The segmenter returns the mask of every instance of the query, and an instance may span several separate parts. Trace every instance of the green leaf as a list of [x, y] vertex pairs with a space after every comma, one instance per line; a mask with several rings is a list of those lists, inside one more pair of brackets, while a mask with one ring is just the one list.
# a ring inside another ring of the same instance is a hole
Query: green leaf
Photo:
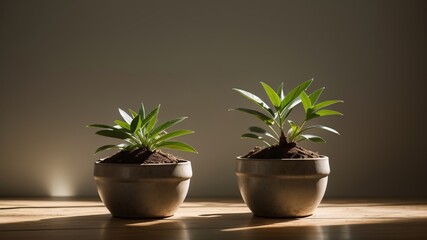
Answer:
[[122, 139], [126, 139], [130, 137], [129, 134], [121, 130], [116, 129], [114, 130], [101, 130], [96, 132], [96, 134], [103, 136], [114, 138]]
[[262, 137], [252, 133], [246, 133], [244, 134], [243, 135], [242, 133], [241, 138], [250, 138], [260, 140], [264, 139]]
[[305, 111], [307, 114], [308, 108], [309, 110], [312, 106], [312, 103], [309, 97], [306, 93], [305, 91], [302, 91], [300, 95], [301, 100]]
[[326, 141], [322, 138], [318, 136], [314, 135], [304, 134], [300, 134], [302, 135], [299, 135], [300, 140], [299, 138], [298, 142], [306, 139], [311, 141], [313, 142], [322, 143], [326, 143]]
[[119, 126], [124, 129], [129, 130], [130, 130], [130, 125], [125, 122], [124, 122], [120, 120], [115, 120], [114, 122]]
[[312, 104], [316, 104], [316, 103], [318, 100], [320, 96], [325, 88], [326, 87], [323, 87], [319, 89], [310, 94], [309, 96], [312, 103]]
[[127, 145], [141, 145], [141, 142], [139, 140], [141, 139], [137, 138], [133, 139], [134, 138], [127, 138], [129, 139], [124, 139], [125, 142], [130, 143]]
[[136, 145], [129, 145], [121, 149], [124, 151], [132, 151], [138, 148], [140, 148], [140, 146]]
[[293, 109], [289, 108], [285, 107], [280, 113], [281, 117], [283, 120], [283, 121], [288, 117], [292, 110]]
[[339, 103], [343, 103], [343, 101], [341, 100], [326, 100], [328, 101], [324, 101], [317, 104], [313, 106], [313, 111], [317, 111], [318, 110], [334, 104]]
[[281, 101], [279, 96], [276, 92], [276, 91], [272, 89], [269, 85], [263, 82], [261, 82], [262, 85], [271, 102], [276, 109], [279, 109], [281, 104]]
[[264, 133], [269, 133], [264, 129], [259, 127], [253, 126], [248, 128], [250, 129], [249, 130], [252, 132], [266, 134]]
[[125, 146], [122, 147], [123, 144], [119, 144], [121, 145], [105, 145], [98, 148], [95, 152], [95, 154], [101, 151], [102, 151], [115, 148], [117, 149], [121, 149]]
[[[146, 148], [150, 150], [156, 149], [156, 145], [161, 147], [192, 152], [197, 152], [194, 148], [184, 143], [171, 141], [165, 141], [173, 138], [187, 134], [194, 133], [194, 131], [188, 130], [179, 130], [168, 133], [164, 130], [176, 124], [186, 118], [186, 117], [174, 119], [166, 122], [156, 128], [157, 121], [160, 105], [154, 109], [145, 117], [145, 111], [143, 103], [141, 103], [141, 107], [137, 113], [130, 108], [128, 113], [119, 108], [119, 112], [124, 121], [120, 120], [113, 121], [118, 125], [111, 126], [102, 124], [92, 124], [87, 127], [95, 127], [103, 129], [96, 132], [97, 135], [114, 138], [121, 139], [124, 143], [116, 145], [105, 145], [98, 148], [97, 152], [112, 148], [118, 148], [126, 151], [130, 151], [139, 148]], [[150, 133], [154, 133], [154, 135], [150, 135]]]
[[197, 150], [191, 146], [187, 144], [181, 142], [175, 141], [165, 141], [156, 145], [156, 148], [164, 148], [178, 150], [189, 152], [197, 153]]
[[278, 142], [279, 140], [267, 131], [264, 129], [259, 127], [253, 126], [248, 129], [252, 132], [262, 134], [271, 138]]
[[253, 115], [258, 118], [264, 122], [268, 125], [273, 125], [274, 121], [275, 120], [271, 118], [262, 113], [255, 110], [243, 108], [234, 108], [236, 109], [231, 109], [229, 110], [234, 110], [244, 112]]
[[261, 99], [257, 96], [247, 91], [235, 88], [233, 88], [233, 90], [238, 92], [245, 97], [250, 100], [254, 102], [258, 105], [263, 109], [269, 113], [272, 117], [274, 117], [274, 113], [270, 107]]
[[288, 131], [287, 133], [288, 141], [292, 142], [296, 136], [295, 131], [297, 131], [298, 127], [295, 125], [291, 125], [291, 126]]
[[259, 140], [263, 142], [269, 146], [272, 146], [267, 142], [262, 138], [262, 137], [252, 133], [244, 133], [246, 134], [242, 134], [241, 137], [242, 138], [254, 139]]
[[126, 122], [126, 123], [131, 124], [132, 120], [132, 117], [127, 114], [129, 113], [127, 113], [121, 109], [119, 107], [119, 112], [122, 117]]
[[280, 98], [281, 102], [285, 97], [283, 87], [284, 86], [283, 81], [279, 86], [279, 88], [277, 90], [277, 94]]
[[153, 118], [147, 123], [146, 128], [147, 133], [150, 133], [156, 124], [158, 120], [157, 121], [157, 116]]
[[154, 143], [159, 143], [164, 141], [167, 140], [181, 136], [194, 133], [194, 131], [190, 130], [177, 130], [165, 134], [161, 136], [154, 141]]
[[138, 115], [136, 115], [132, 121], [130, 126], [130, 130], [133, 134], [134, 133], [138, 130], [140, 129], [142, 121], [141, 120], [140, 116]]
[[139, 114], [141, 117], [141, 119], [144, 119], [145, 117], [145, 108], [143, 103], [141, 101], [141, 106], [139, 110]]
[[291, 103], [286, 106], [286, 108], [291, 109], [293, 108], [302, 102], [301, 98], [299, 97], [298, 97], [291, 102]]
[[320, 125], [312, 125], [314, 126], [310, 126], [301, 131], [302, 132], [312, 129], [321, 129], [334, 133], [338, 135], [340, 135], [339, 132], [332, 128], [326, 126]]
[[87, 125], [87, 127], [93, 127], [100, 128], [113, 129], [117, 129], [112, 126], [101, 124], [89, 124], [91, 125]]
[[301, 103], [301, 101], [300, 97], [298, 97], [289, 104], [284, 108], [281, 110], [280, 114], [282, 119], [285, 120], [289, 115], [294, 107]]
[[299, 85], [290, 91], [286, 96], [284, 100], [285, 101], [282, 101], [281, 109], [282, 109], [292, 102], [294, 100], [300, 95], [302, 91], [306, 90], [311, 84], [313, 80], [314, 79], [310, 79], [310, 80], [304, 82]]
[[134, 120], [135, 116], [139, 115], [134, 111], [135, 110], [129, 109], [128, 110], [131, 115], [130, 115]]
[[141, 128], [145, 128], [148, 123], [152, 121], [153, 117], [154, 119], [158, 119], [157, 118], [159, 111], [160, 105], [157, 106], [159, 107], [157, 107], [150, 112], [142, 121], [141, 124]]
[[182, 117], [178, 118], [175, 119], [171, 120], [170, 120], [162, 124], [156, 128], [152, 131], [151, 131], [150, 135], [153, 137], [154, 137], [160, 133], [162, 131], [169, 128], [170, 127], [179, 123], [186, 119], [188, 117]]
[[344, 115], [341, 113], [333, 110], [321, 109], [323, 110], [319, 110], [316, 112], [312, 113], [308, 116], [306, 120], [308, 121], [308, 120], [318, 117], [328, 116], [335, 115]]
[[287, 133], [288, 140], [292, 142], [295, 138], [297, 135], [298, 137], [298, 133], [295, 132], [298, 131], [299, 127], [293, 122], [294, 121], [288, 120], [288, 122], [290, 125], [290, 127]]

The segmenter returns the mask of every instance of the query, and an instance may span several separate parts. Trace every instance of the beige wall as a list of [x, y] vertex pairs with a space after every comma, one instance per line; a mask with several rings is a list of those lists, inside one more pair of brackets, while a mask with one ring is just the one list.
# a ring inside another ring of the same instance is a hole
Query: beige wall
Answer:
[[250, 150], [255, 142], [240, 140], [239, 136], [253, 121], [242, 114], [226, 111], [231, 107], [252, 105], [232, 91], [231, 87], [240, 87], [262, 95], [259, 80], [278, 85], [282, 80], [288, 88], [310, 78], [315, 77], [314, 87], [327, 86], [325, 98], [345, 99], [345, 104], [337, 108], [346, 114], [341, 118], [331, 118], [325, 122], [341, 131], [342, 136], [324, 135], [329, 142], [325, 145], [304, 144], [330, 157], [332, 170], [327, 196], [427, 196], [427, 175], [425, 107], [427, 57], [427, 5], [424, 1], [116, 1], [0, 1], [0, 196], [95, 195], [96, 191], [92, 177], [92, 164], [99, 156], [92, 155], [96, 147], [109, 141], [96, 136], [84, 125], [96, 122], [109, 123], [118, 116], [116, 107], [136, 108], [141, 100], [151, 107], [161, 102], [161, 120], [183, 115], [190, 117], [180, 126], [196, 130], [196, 134], [182, 139], [198, 148], [199, 154], [178, 154], [192, 160], [194, 173], [190, 196], [239, 196], [234, 174], [234, 157]]

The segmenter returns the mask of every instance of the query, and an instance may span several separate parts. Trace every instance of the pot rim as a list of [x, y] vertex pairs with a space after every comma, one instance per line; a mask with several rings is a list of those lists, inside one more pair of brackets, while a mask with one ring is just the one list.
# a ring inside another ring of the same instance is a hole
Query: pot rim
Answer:
[[96, 160], [94, 164], [100, 166], [120, 166], [135, 167], [154, 166], [170, 166], [183, 165], [187, 165], [191, 164], [191, 161], [182, 159], [180, 160], [176, 163], [153, 163], [145, 164], [127, 163], [102, 163], [102, 162], [105, 158]]
[[272, 161], [276, 162], [281, 161], [315, 161], [328, 160], [329, 158], [328, 156], [324, 155], [320, 155], [320, 157], [318, 158], [245, 158], [241, 156], [236, 157], [237, 160], [250, 161]]

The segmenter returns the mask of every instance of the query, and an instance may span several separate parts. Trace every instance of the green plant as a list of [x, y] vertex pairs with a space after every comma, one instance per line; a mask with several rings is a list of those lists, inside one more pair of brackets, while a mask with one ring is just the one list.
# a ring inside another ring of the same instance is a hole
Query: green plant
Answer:
[[[325, 108], [327, 107], [344, 101], [338, 100], [330, 100], [318, 102], [319, 98], [323, 91], [324, 87], [317, 90], [310, 94], [305, 93], [307, 89], [311, 84], [313, 79], [301, 83], [301, 84], [289, 91], [285, 96], [283, 88], [283, 82], [276, 91], [266, 83], [260, 82], [263, 88], [274, 108], [272, 108], [268, 105], [259, 97], [247, 91], [235, 88], [232, 88], [248, 99], [255, 103], [261, 108], [263, 112], [246, 108], [235, 108], [229, 110], [235, 110], [250, 114], [256, 117], [266, 124], [270, 131], [260, 127], [254, 126], [249, 127], [250, 133], [246, 133], [240, 136], [243, 138], [248, 138], [260, 140], [269, 146], [272, 145], [263, 137], [267, 137], [281, 146], [291, 144], [295, 146], [297, 141], [308, 140], [315, 142], [326, 142], [322, 137], [310, 134], [306, 134], [307, 131], [313, 129], [322, 129], [339, 135], [337, 131], [329, 127], [321, 125], [316, 125], [306, 126], [309, 121], [315, 118], [334, 115], [343, 115], [339, 112]], [[292, 121], [287, 119], [294, 108], [302, 102], [305, 113], [305, 118], [301, 124], [297, 125]], [[285, 122], [289, 122], [290, 127], [285, 135]]]
[[119, 108], [119, 112], [124, 121], [120, 120], [116, 120], [113, 122], [117, 125], [112, 126], [101, 124], [94, 124], [88, 125], [88, 127], [103, 128], [95, 133], [99, 135], [123, 140], [124, 143], [113, 145], [107, 145], [99, 147], [96, 151], [96, 153], [104, 150], [116, 148], [125, 151], [132, 151], [136, 149], [144, 149], [151, 152], [163, 148], [172, 149], [196, 153], [197, 151], [190, 145], [177, 141], [170, 141], [170, 139], [189, 134], [194, 133], [194, 131], [188, 130], [177, 130], [169, 132], [165, 130], [183, 121], [186, 117], [182, 117], [170, 120], [156, 127], [160, 105], [146, 115], [144, 105], [142, 102], [138, 113], [130, 109], [128, 113]]

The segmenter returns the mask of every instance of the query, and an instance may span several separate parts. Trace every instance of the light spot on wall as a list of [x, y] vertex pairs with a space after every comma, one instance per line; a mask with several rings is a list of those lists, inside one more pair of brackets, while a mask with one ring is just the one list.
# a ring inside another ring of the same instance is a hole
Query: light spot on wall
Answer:
[[59, 165], [52, 169], [50, 173], [49, 180], [49, 195], [52, 197], [67, 197], [74, 196], [74, 190], [72, 184], [71, 185], [72, 181], [69, 178], [65, 172], [65, 166], [64, 166]]

